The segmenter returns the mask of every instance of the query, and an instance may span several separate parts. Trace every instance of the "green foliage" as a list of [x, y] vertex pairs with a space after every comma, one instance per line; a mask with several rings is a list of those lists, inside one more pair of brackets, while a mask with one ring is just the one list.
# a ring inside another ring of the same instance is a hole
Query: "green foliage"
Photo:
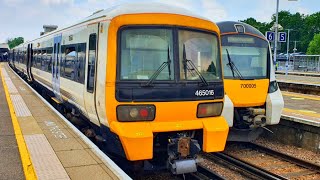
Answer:
[[[279, 23], [284, 29], [294, 29], [290, 33], [290, 52], [292, 52], [294, 47], [294, 41], [298, 41], [297, 46], [298, 52], [306, 52], [308, 48], [310, 42], [317, 33], [320, 33], [320, 12], [310, 15], [306, 15], [298, 13], [293, 14], [288, 11], [280, 11], [278, 15], [279, 15]], [[275, 23], [275, 14], [271, 18], [271, 22], [267, 23], [258, 22], [253, 18], [249, 18], [242, 21], [253, 26], [259, 30], [264, 34], [266, 31], [270, 31], [270, 27]], [[279, 52], [286, 52], [286, 43], [282, 43]]]
[[309, 44], [309, 46], [307, 50], [307, 54], [310, 55], [320, 55], [320, 33], [318, 34], [316, 34], [313, 39]]
[[257, 21], [253, 18], [252, 17], [241, 21], [242, 22], [246, 23], [256, 28], [261, 32], [262, 32], [264, 35], [266, 31], [270, 31], [268, 30], [273, 26], [269, 23], [262, 23]]
[[22, 37], [16, 37], [18, 38], [10, 39], [8, 40], [8, 44], [10, 49], [11, 49], [23, 43], [24, 43], [24, 38]]

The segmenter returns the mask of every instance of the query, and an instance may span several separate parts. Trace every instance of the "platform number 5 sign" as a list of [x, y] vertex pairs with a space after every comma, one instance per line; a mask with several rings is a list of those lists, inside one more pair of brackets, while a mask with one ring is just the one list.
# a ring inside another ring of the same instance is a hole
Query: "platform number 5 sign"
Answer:
[[286, 36], [287, 38], [286, 32], [279, 32], [278, 36], [279, 38], [279, 40], [277, 41], [282, 42], [286, 42]]

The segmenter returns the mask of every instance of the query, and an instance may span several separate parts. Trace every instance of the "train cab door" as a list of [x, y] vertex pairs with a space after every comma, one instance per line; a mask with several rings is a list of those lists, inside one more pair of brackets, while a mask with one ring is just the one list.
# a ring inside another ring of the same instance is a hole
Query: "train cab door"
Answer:
[[33, 46], [32, 44], [28, 44], [27, 51], [27, 73], [29, 81], [33, 81], [33, 78], [31, 70], [32, 66], [33, 52]]
[[87, 38], [87, 49], [86, 68], [86, 72], [85, 85], [86, 89], [84, 92], [84, 96], [85, 106], [87, 113], [87, 114], [94, 124], [99, 125], [100, 125], [99, 119], [97, 114], [96, 103], [96, 78], [97, 70], [96, 66], [98, 59], [98, 55], [99, 27], [99, 23], [95, 23], [97, 24], [92, 24], [87, 27], [88, 31]]
[[61, 46], [62, 34], [59, 35], [54, 37], [53, 57], [52, 68], [52, 81], [53, 91], [58, 101], [62, 102], [62, 99], [60, 91], [60, 73], [61, 55]]

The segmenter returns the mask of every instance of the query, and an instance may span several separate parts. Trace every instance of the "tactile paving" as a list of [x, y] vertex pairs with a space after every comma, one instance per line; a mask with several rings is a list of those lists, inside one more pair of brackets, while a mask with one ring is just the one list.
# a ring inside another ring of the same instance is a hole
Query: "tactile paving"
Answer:
[[53, 179], [65, 180], [70, 179], [67, 173], [59, 160], [51, 146], [45, 136], [45, 135], [41, 134], [37, 134], [35, 135], [25, 135], [24, 138], [28, 148], [29, 152], [31, 155], [32, 162], [35, 170], [38, 177], [38, 179], [45, 180], [55, 180]]
[[5, 80], [5, 82], [8, 88], [9, 93], [12, 94], [17, 94], [18, 92], [18, 91], [15, 86], [11, 80], [12, 79], [7, 78], [9, 79]]
[[31, 116], [31, 113], [27, 106], [20, 95], [10, 95], [14, 108], [16, 116], [19, 117], [26, 117]]

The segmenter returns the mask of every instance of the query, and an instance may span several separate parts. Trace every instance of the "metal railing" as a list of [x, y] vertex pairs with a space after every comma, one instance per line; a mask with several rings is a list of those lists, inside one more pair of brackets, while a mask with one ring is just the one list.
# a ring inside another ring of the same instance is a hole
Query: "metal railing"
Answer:
[[[295, 55], [290, 57], [288, 65], [288, 71], [291, 72], [295, 71], [306, 72], [313, 72], [320, 73], [320, 55]], [[278, 71], [285, 71], [286, 69], [286, 61], [278, 61]]]

